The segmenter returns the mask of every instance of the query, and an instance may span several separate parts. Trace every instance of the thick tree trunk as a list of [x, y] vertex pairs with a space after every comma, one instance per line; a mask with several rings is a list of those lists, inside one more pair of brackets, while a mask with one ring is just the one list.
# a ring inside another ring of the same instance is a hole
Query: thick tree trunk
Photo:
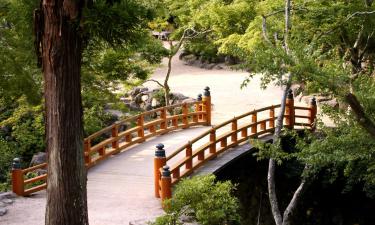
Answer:
[[83, 135], [80, 75], [82, 48], [82, 40], [79, 33], [79, 18], [82, 12], [83, 0], [43, 0], [42, 7], [44, 22], [42, 41], [42, 61], [44, 77], [44, 88], [47, 124], [46, 134], [47, 138], [48, 162], [48, 172], [47, 201], [45, 225], [83, 225], [88, 224], [86, 183], [86, 171], [83, 158]]

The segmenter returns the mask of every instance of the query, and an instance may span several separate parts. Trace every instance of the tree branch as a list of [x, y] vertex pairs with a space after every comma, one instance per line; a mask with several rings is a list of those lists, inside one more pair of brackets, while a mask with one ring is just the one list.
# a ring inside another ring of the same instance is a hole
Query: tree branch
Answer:
[[158, 81], [153, 79], [149, 79], [144, 82], [153, 82], [157, 83], [160, 87], [165, 88], [163, 87], [165, 86]]
[[350, 93], [345, 96], [345, 99], [348, 103], [356, 116], [358, 122], [374, 139], [375, 137], [375, 125], [374, 123], [366, 114], [363, 107], [362, 107], [360, 103], [354, 94]]
[[318, 39], [324, 35], [330, 34], [331, 33], [336, 30], [341, 26], [347, 22], [354, 17], [360, 15], [366, 15], [375, 14], [375, 11], [365, 11], [363, 12], [356, 12], [348, 16], [347, 17], [345, 20], [340, 23], [330, 30], [322, 33], [318, 36]]

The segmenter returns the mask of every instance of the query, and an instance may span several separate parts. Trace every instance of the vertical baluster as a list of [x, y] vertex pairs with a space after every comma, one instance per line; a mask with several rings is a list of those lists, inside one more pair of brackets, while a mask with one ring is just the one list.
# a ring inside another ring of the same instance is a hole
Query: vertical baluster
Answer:
[[220, 145], [222, 148], [226, 148], [227, 146], [227, 139], [225, 138], [220, 141]]
[[161, 118], [163, 121], [162, 120], [160, 127], [161, 125], [161, 129], [167, 129], [167, 112], [165, 107], [164, 106], [161, 110]]
[[252, 134], [256, 134], [257, 132], [257, 113], [253, 113], [255, 114], [252, 114], [252, 122], [253, 126], [252, 124], [251, 129]]
[[231, 124], [231, 129], [232, 133], [231, 138], [231, 142], [236, 143], [237, 141], [237, 128], [238, 130], [237, 124], [237, 120], [235, 116], [234, 119]]
[[214, 129], [212, 129], [210, 133], [209, 140], [210, 140], [210, 144], [209, 151], [211, 154], [215, 154], [216, 152], [216, 130]]
[[275, 108], [276, 107], [272, 106], [269, 113], [270, 120], [269, 123], [270, 128], [275, 128]]
[[172, 171], [173, 179], [175, 179], [179, 180], [180, 178], [180, 168], [178, 167], [176, 168]]
[[189, 124], [188, 117], [188, 108], [187, 103], [184, 103], [182, 107], [182, 109], [183, 119], [182, 117], [183, 125], [184, 125], [183, 128], [187, 128]]
[[137, 120], [137, 126], [139, 126], [138, 131], [138, 137], [143, 138], [144, 136], [144, 115], [143, 114], [139, 115], [139, 116]]
[[313, 97], [310, 102], [310, 107], [309, 105], [310, 110], [308, 112], [309, 119], [308, 117], [308, 122], [310, 125], [313, 131], [314, 130], [316, 129], [316, 120], [317, 110], [317, 106], [315, 97]]
[[84, 148], [85, 160], [85, 164], [90, 165], [91, 161], [91, 153], [90, 155], [91, 147], [91, 140], [87, 138], [87, 139], [84, 140]]
[[116, 150], [119, 148], [118, 134], [119, 124], [114, 124], [112, 128], [112, 137], [114, 140], [112, 143], [112, 148]]
[[192, 169], [192, 164], [193, 166], [192, 161], [193, 163], [192, 156], [192, 146], [191, 142], [188, 142], [188, 144], [186, 148], [186, 157], [188, 158], [185, 165], [186, 166], [186, 170], [188, 170]]
[[243, 128], [241, 131], [241, 137], [243, 138], [247, 137], [248, 133], [247, 128]]

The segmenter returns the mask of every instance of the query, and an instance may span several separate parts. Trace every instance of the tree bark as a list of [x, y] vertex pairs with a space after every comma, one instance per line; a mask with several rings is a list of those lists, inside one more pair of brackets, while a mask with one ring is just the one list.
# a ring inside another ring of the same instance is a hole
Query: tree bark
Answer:
[[349, 93], [349, 94], [346, 95], [345, 98], [348, 103], [356, 116], [358, 122], [374, 139], [375, 137], [375, 125], [373, 121], [367, 116], [363, 108], [358, 100], [354, 94]]
[[44, 78], [44, 86], [46, 117], [46, 128], [48, 160], [47, 201], [45, 221], [45, 225], [88, 225], [86, 180], [86, 171], [83, 158], [83, 131], [80, 74], [83, 42], [79, 32], [80, 19], [84, 0], [42, 0], [42, 9], [44, 21], [43, 33], [41, 42], [42, 46], [42, 62]]

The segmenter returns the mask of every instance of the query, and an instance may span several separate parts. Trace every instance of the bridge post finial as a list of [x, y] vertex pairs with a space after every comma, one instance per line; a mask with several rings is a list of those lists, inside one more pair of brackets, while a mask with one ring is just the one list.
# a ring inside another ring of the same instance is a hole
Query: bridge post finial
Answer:
[[171, 172], [169, 166], [165, 165], [163, 167], [161, 179], [161, 199], [163, 202], [163, 206], [164, 208], [168, 207], [168, 206], [164, 204], [164, 200], [169, 199], [172, 197], [172, 185]]
[[317, 108], [317, 104], [315, 96], [314, 95], [312, 99], [311, 99], [309, 108], [310, 108], [308, 116], [308, 121], [310, 125], [312, 130], [314, 131], [316, 128], [316, 122]]
[[21, 162], [20, 158], [14, 158], [12, 164], [12, 191], [16, 194], [20, 196], [23, 196], [24, 192], [24, 183], [23, 172], [21, 166]]
[[154, 179], [155, 193], [155, 197], [160, 198], [160, 185], [159, 180], [160, 182], [161, 176], [160, 169], [167, 164], [166, 163], [166, 156], [164, 148], [164, 145], [161, 143], [159, 143], [156, 147], [154, 162]]
[[204, 89], [203, 104], [203, 111], [207, 114], [202, 118], [205, 118], [206, 125], [209, 126], [211, 125], [211, 96], [210, 89], [211, 88], [207, 87]]

